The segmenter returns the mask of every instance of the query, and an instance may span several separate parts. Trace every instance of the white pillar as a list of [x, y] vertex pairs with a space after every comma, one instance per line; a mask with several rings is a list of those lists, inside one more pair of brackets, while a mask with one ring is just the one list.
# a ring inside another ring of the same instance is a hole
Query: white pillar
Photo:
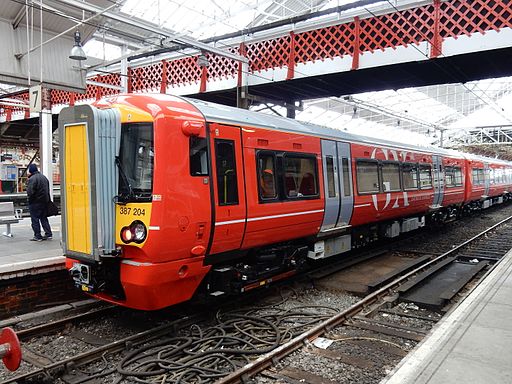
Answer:
[[[124, 90], [121, 92], [127, 93], [128, 91], [128, 62], [127, 57], [124, 57], [121, 61], [121, 86]], [[125, 56], [127, 52], [127, 46], [123, 45], [121, 49], [121, 56]]]
[[44, 109], [40, 113], [40, 157], [41, 161], [40, 168], [40, 172], [48, 178], [50, 187], [50, 196], [53, 201], [53, 168], [52, 159], [53, 155], [52, 144], [52, 115], [50, 110]]

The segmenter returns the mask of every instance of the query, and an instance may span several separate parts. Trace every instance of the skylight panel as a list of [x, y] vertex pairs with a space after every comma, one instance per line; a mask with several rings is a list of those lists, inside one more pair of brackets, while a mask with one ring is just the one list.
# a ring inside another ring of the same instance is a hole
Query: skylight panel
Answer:
[[103, 42], [96, 39], [91, 39], [85, 44], [83, 48], [87, 56], [97, 58], [103, 60], [112, 60], [121, 57], [121, 47], [107, 43], [103, 43]]

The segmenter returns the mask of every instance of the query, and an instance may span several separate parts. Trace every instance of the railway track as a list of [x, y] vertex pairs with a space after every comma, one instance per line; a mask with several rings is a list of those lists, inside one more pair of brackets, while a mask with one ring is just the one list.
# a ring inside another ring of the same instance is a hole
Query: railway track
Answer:
[[[107, 382], [129, 383], [146, 379], [164, 383], [181, 382], [241, 382], [252, 377], [261, 382], [294, 382], [301, 375], [307, 382], [316, 383], [328, 382], [321, 372], [309, 372], [305, 363], [298, 368], [287, 362], [291, 353], [307, 355], [306, 362], [312, 355], [339, 366], [366, 370], [384, 365], [375, 357], [367, 358], [377, 343], [376, 354], [385, 359], [387, 365], [393, 366], [422, 338], [441, 316], [435, 312], [416, 311], [413, 304], [392, 305], [400, 300], [398, 286], [418, 276], [430, 266], [437, 266], [457, 253], [457, 260], [475, 260], [475, 256], [480, 256], [482, 261], [492, 263], [506, 246], [492, 246], [476, 242], [485, 236], [489, 239], [492, 228], [455, 248], [439, 256], [429, 254], [428, 249], [402, 267], [373, 279], [368, 290], [376, 290], [361, 300], [352, 296], [337, 304], [339, 294], [335, 293], [322, 302], [315, 298], [286, 301], [268, 297], [266, 306], [248, 307], [258, 294], [228, 309], [220, 309], [214, 320], [208, 319], [207, 313], [184, 317], [181, 321], [164, 320], [165, 324], [151, 325], [150, 321], [141, 332], [123, 329], [124, 336], [104, 341], [97, 345], [97, 338], [87, 336], [88, 327], [83, 325], [79, 315], [51, 325], [41, 325], [20, 331], [22, 340], [29, 340], [45, 333], [57, 331], [92, 343], [86, 351], [58, 359], [42, 359], [39, 355], [27, 357], [32, 361], [32, 369], [9, 377], [0, 383], [11, 383], [35, 379], [42, 383], [56, 383]], [[325, 278], [348, 267], [353, 261], [311, 272], [309, 278]], [[385, 255], [385, 249], [378, 249], [361, 256], [362, 263]], [[94, 321], [103, 315], [110, 316], [107, 309], [87, 315]], [[282, 284], [286, 297], [296, 293]], [[495, 229], [506, 225], [509, 218], [497, 224]], [[404, 275], [398, 283], [393, 281], [398, 273]], [[324, 349], [323, 340], [333, 346]], [[79, 329], [73, 329], [73, 324], [78, 324]]]
[[[359, 340], [377, 340], [384, 344], [393, 346], [396, 354], [401, 355], [399, 351], [403, 350], [400, 345], [391, 341], [381, 339], [380, 336], [387, 335], [418, 342], [427, 334], [423, 330], [400, 326], [390, 322], [374, 320], [372, 316], [380, 309], [398, 298], [397, 292], [407, 292], [411, 287], [416, 286], [428, 276], [436, 275], [438, 271], [447, 265], [456, 262], [458, 255], [465, 258], [469, 255], [485, 258], [487, 263], [491, 251], [493, 256], [493, 261], [497, 262], [512, 246], [511, 233], [512, 235], [512, 216], [505, 219], [447, 252], [430, 260], [425, 260], [421, 265], [390, 282], [383, 282], [383, 286], [345, 310], [332, 316], [270, 352], [257, 358], [238, 370], [218, 381], [219, 384], [225, 384], [245, 382], [250, 378], [260, 374], [266, 377], [285, 382], [292, 382], [301, 376], [311, 383], [329, 382], [329, 379], [299, 368], [274, 368], [280, 365], [282, 361], [298, 350], [304, 350], [308, 348], [320, 338], [326, 340], [331, 344], [338, 340], [350, 341]], [[375, 333], [379, 336], [370, 337], [357, 335], [341, 336], [345, 333], [344, 328], [356, 328]], [[492, 247], [489, 251], [488, 244], [496, 242], [502, 236], [508, 239], [506, 243], [501, 242], [504, 247]], [[339, 361], [341, 353], [330, 354], [330, 358]], [[318, 354], [323, 353], [318, 351], [322, 348], [315, 347]], [[347, 360], [346, 353], [344, 357], [346, 364]]]

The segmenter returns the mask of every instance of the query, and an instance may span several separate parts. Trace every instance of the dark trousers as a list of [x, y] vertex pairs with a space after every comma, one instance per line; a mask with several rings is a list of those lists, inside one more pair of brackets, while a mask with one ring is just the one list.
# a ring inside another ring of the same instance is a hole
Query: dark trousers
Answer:
[[46, 236], [52, 236], [52, 232], [46, 214], [47, 209], [46, 204], [40, 203], [29, 204], [29, 210], [31, 218], [31, 225], [34, 233], [34, 237], [41, 238], [41, 224]]

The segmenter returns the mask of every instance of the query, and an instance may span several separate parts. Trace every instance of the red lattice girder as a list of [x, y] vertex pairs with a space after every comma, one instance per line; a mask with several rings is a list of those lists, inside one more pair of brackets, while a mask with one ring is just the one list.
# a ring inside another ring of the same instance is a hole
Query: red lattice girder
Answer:
[[456, 1], [442, 2], [441, 5], [440, 33], [443, 38], [450, 37], [456, 38], [461, 35], [470, 35], [477, 32], [482, 33], [492, 30], [498, 31], [502, 28], [508, 27], [512, 28], [512, 9], [510, 0], [495, 0], [491, 1], [485, 0], [475, 0], [471, 1]]
[[395, 48], [399, 46], [407, 46], [410, 44], [419, 44], [420, 42], [432, 39], [434, 21], [433, 14], [434, 6], [425, 6], [416, 8], [392, 13], [367, 19], [362, 19], [360, 23], [361, 32], [360, 39], [360, 51], [374, 52], [377, 50], [383, 50], [387, 48]]
[[200, 68], [197, 64], [197, 57], [190, 56], [182, 58], [176, 60], [168, 61], [168, 83], [174, 86], [182, 84], [188, 84], [199, 83], [201, 76], [201, 72]]
[[[71, 104], [71, 100], [70, 96], [72, 93], [66, 91], [58, 90], [51, 90], [51, 104], [54, 105], [64, 105]], [[73, 103], [75, 99], [73, 95]]]
[[162, 61], [157, 63], [152, 64], [142, 67], [132, 68], [132, 92], [160, 91], [161, 87], [162, 79]]
[[[2, 105], [1, 107], [3, 111], [2, 115], [6, 116], [6, 120], [9, 121], [12, 119], [12, 115], [15, 113], [16, 114], [22, 113], [26, 116], [28, 110], [27, 108], [23, 108], [12, 106], [6, 106]], [[28, 90], [27, 92], [21, 93], [10, 97], [10, 99], [14, 99], [19, 100], [25, 102], [27, 106], [28, 104], [29, 97]]]
[[247, 52], [247, 56], [249, 60], [249, 70], [252, 72], [276, 68], [281, 68], [287, 66], [288, 60], [290, 39], [289, 35], [279, 38], [246, 45]]
[[[117, 86], [121, 86], [121, 76], [118, 72], [113, 74], [103, 75], [99, 76], [98, 82], [102, 83]], [[103, 97], [112, 95], [117, 94], [121, 91], [111, 88], [101, 87], [101, 93]]]
[[[208, 81], [212, 81], [232, 78], [236, 77], [238, 68], [238, 63], [237, 61], [220, 56], [211, 54], [206, 54], [209, 62], [208, 71]], [[239, 54], [238, 49], [229, 49], [230, 53]]]
[[[276, 38], [245, 45], [240, 48], [230, 48], [231, 52], [246, 56], [249, 61], [249, 68], [251, 72], [288, 67], [287, 78], [293, 79], [296, 64], [352, 55], [352, 69], [358, 69], [359, 54], [425, 42], [431, 45], [430, 57], [436, 57], [442, 54], [442, 45], [443, 39], [478, 33], [483, 34], [490, 30], [497, 31], [503, 28], [512, 28], [512, 13], [510, 0], [474, 0], [470, 1], [454, 0], [433, 0], [431, 4], [414, 8], [371, 17], [342, 24]], [[156, 91], [165, 91], [166, 85], [175, 86], [195, 84], [200, 85], [202, 72], [197, 63], [197, 56], [189, 56], [167, 62], [167, 79], [163, 74], [163, 62], [154, 63], [141, 67], [129, 68], [129, 91], [135, 92]], [[206, 89], [206, 82], [237, 77], [241, 83], [241, 65], [236, 61], [208, 53], [209, 66], [203, 80], [203, 88]], [[118, 90], [87, 85], [86, 92], [73, 94], [58, 90], [51, 90], [51, 105], [73, 104], [74, 100], [93, 100], [99, 96], [116, 94]], [[121, 79], [120, 74], [106, 74], [97, 76], [94, 80], [120, 86]], [[13, 112], [19, 113], [24, 109], [7, 106], [2, 113], [10, 118]], [[28, 100], [28, 93], [16, 96], [22, 100]]]
[[335, 57], [341, 57], [352, 53], [352, 46], [354, 39], [354, 22], [334, 26], [301, 33], [295, 35], [295, 43], [296, 63], [302, 63], [310, 61], [314, 62], [320, 60], [331, 59]]

